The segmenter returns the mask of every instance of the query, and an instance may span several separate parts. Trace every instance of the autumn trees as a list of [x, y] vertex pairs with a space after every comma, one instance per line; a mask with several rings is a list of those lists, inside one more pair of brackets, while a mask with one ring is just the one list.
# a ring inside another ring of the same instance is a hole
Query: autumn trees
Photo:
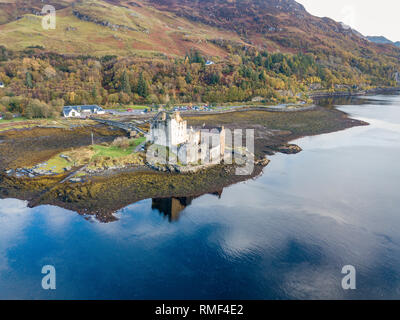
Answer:
[[163, 104], [208, 102], [212, 103], [233, 102], [245, 102], [257, 97], [271, 103], [296, 101], [314, 88], [333, 90], [344, 86], [348, 88], [370, 86], [386, 86], [395, 85], [393, 75], [396, 71], [396, 64], [377, 56], [375, 60], [354, 57], [350, 53], [339, 56], [329, 56], [324, 52], [291, 54], [275, 53], [239, 45], [218, 43], [230, 54], [223, 58], [213, 57], [214, 64], [207, 65], [205, 55], [194, 49], [189, 51], [184, 58], [160, 56], [149, 58], [106, 56], [102, 57], [82, 56], [65, 56], [36, 49], [20, 52], [11, 52], [0, 45], [0, 81], [5, 84], [5, 88], [0, 89], [0, 112], [8, 111], [30, 117], [49, 117], [61, 112], [62, 105], [97, 104], [107, 107], [135, 104]]
[[0, 99], [0, 111], [4, 112], [4, 114], [10, 113], [12, 115], [19, 115], [29, 119], [40, 118], [53, 118], [59, 116], [61, 112], [65, 102], [61, 99], [57, 99], [53, 100], [49, 103], [35, 99], [19, 96], [7, 97], [9, 96], [5, 96]]

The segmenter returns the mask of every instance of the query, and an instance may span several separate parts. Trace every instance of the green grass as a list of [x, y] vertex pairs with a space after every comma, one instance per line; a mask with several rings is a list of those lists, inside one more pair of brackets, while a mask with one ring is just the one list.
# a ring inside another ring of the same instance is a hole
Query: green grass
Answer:
[[68, 161], [60, 156], [60, 154], [46, 161], [47, 164], [39, 169], [42, 169], [47, 171], [51, 171], [50, 170], [55, 173], [62, 173], [64, 172], [64, 168], [70, 167], [72, 164]]
[[138, 110], [149, 109], [149, 106], [145, 105], [129, 105], [127, 106], [120, 106], [110, 107], [110, 109], [114, 109], [114, 110], [122, 112], [125, 112], [129, 109]]
[[[29, 46], [41, 45], [50, 51], [63, 52], [70, 52], [78, 54], [83, 54], [88, 52], [92, 52], [98, 55], [113, 54], [119, 52], [129, 53], [132, 40], [129, 39], [126, 33], [120, 32], [117, 33], [121, 41], [118, 40], [113, 37], [116, 32], [110, 28], [104, 27], [100, 27], [97, 24], [80, 20], [70, 13], [66, 14], [65, 10], [61, 10], [62, 12], [57, 15], [57, 25], [55, 30], [49, 30], [43, 31], [40, 18], [33, 15], [25, 15], [19, 20], [6, 24], [0, 35], [0, 43], [10, 43], [10, 48], [18, 50], [22, 50]], [[66, 31], [69, 26], [77, 29], [74, 31]], [[122, 43], [122, 47], [118, 46]], [[13, 39], [12, 43], [10, 39]]]
[[131, 142], [129, 147], [126, 149], [116, 146], [110, 146], [94, 145], [93, 148], [96, 152], [96, 153], [93, 157], [93, 159], [97, 157], [103, 157], [118, 158], [122, 157], [127, 156], [132, 153], [133, 153], [135, 148], [146, 140], [146, 138], [144, 137], [140, 137]]
[[117, 158], [129, 155], [133, 152], [133, 147], [130, 146], [129, 148], [125, 149], [115, 146], [107, 146], [95, 145], [93, 147], [96, 152], [96, 153], [93, 157], [93, 158], [100, 157], [104, 157]]
[[[91, 162], [97, 158], [104, 158], [108, 157], [112, 159], [116, 159], [124, 157], [131, 155], [136, 147], [146, 140], [145, 136], [139, 138], [130, 140], [130, 144], [128, 148], [124, 149], [118, 146], [111, 146], [95, 145], [92, 147], [95, 152], [94, 156], [88, 161]], [[51, 158], [44, 163], [47, 163], [39, 168], [46, 171], [51, 171], [58, 174], [64, 173], [66, 168], [75, 166], [74, 164], [59, 155], [63, 154], [61, 153]], [[76, 161], [76, 159], [72, 159], [71, 161]], [[80, 176], [79, 174], [76, 176]]]
[[16, 117], [18, 118], [14, 118], [10, 120], [3, 120], [5, 119], [0, 120], [0, 124], [3, 123], [9, 123], [22, 121], [26, 121], [28, 119], [21, 117]]
[[139, 108], [139, 110], [143, 109], [147, 109], [150, 107], [143, 105], [131, 105], [129, 106], [128, 106], [124, 109], [133, 109], [138, 110]]
[[[74, 8], [71, 6], [57, 11], [56, 29], [43, 30], [41, 17], [30, 14], [23, 14], [21, 19], [15, 20], [3, 25], [0, 34], [0, 43], [7, 43], [9, 49], [22, 50], [31, 46], [42, 46], [48, 51], [52, 51], [60, 53], [86, 54], [90, 51], [90, 55], [101, 56], [108, 54], [128, 55], [135, 54], [139, 56], [154, 58], [155, 54], [159, 54], [156, 46], [152, 49], [152, 42], [143, 30], [151, 30], [152, 25], [163, 26], [162, 22], [157, 19], [149, 19], [133, 9], [128, 9], [121, 6], [115, 6], [103, 1], [93, 0], [75, 4]], [[117, 30], [88, 21], [84, 21], [74, 16], [72, 10], [79, 11], [82, 15], [87, 15], [98, 23], [107, 22], [128, 27], [130, 31], [123, 28]], [[0, 22], [2, 19], [1, 15], [2, 11], [0, 8]], [[142, 45], [150, 49], [141, 49]]]
[[79, 172], [73, 177], [80, 178], [78, 177], [83, 177], [87, 175], [85, 172]]
[[132, 144], [134, 148], [135, 148], [142, 143], [146, 141], [146, 138], [145, 137], [141, 137], [136, 139], [135, 139]]
[[0, 125], [4, 125], [0, 127], [0, 132], [16, 129], [23, 129], [33, 127], [36, 125], [35, 122], [29, 121], [28, 119], [21, 117], [17, 117], [19, 118], [14, 118], [10, 120], [0, 120]]
[[[112, 1], [100, 0], [70, 1], [66, 0], [69, 5], [63, 9], [57, 10], [56, 21], [56, 29], [43, 30], [42, 25], [42, 17], [24, 12], [20, 13], [21, 19], [13, 20], [9, 13], [0, 7], [0, 22], [1, 26], [0, 43], [7, 44], [7, 48], [11, 50], [23, 50], [28, 47], [35, 46], [44, 47], [46, 51], [64, 54], [77, 54], [99, 56], [114, 54], [121, 56], [134, 56], [138, 58], [166, 60], [166, 55], [173, 57], [182, 57], [192, 45], [182, 45], [181, 40], [185, 34], [191, 34], [191, 41], [203, 40], [208, 38], [213, 39], [225, 34], [211, 27], [181, 18], [165, 11], [161, 12], [146, 4], [142, 4], [140, 10], [134, 6], [127, 8], [125, 4], [115, 5], [111, 4]], [[89, 17], [89, 21], [85, 21], [75, 16], [72, 11], [78, 12]], [[107, 23], [121, 25], [117, 29], [100, 24]], [[233, 32], [228, 39], [241, 40]], [[209, 44], [205, 47], [217, 48], [217, 46]], [[5, 1], [12, 3], [13, 1], [0, 0], [0, 3]], [[183, 26], [183, 30], [177, 28]]]

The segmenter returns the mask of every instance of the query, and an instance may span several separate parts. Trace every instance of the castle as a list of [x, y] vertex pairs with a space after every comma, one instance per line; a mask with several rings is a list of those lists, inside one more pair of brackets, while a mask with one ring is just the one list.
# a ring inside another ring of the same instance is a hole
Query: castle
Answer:
[[211, 130], [195, 130], [191, 127], [189, 130], [187, 127], [187, 121], [182, 119], [179, 112], [172, 113], [164, 112], [160, 112], [153, 120], [150, 127], [150, 131], [147, 137], [147, 141], [160, 146], [168, 147], [170, 151], [176, 153], [179, 161], [183, 164], [196, 164], [219, 163], [224, 155], [225, 151], [225, 131], [224, 127]]

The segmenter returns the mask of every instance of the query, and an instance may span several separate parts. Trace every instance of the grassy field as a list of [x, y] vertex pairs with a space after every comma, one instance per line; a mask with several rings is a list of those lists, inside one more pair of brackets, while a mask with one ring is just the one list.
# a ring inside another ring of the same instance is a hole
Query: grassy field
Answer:
[[126, 156], [133, 152], [133, 147], [130, 147], [126, 149], [123, 149], [117, 146], [105, 146], [97, 145], [92, 147], [94, 149], [96, 153], [94, 157], [92, 158], [100, 157], [104, 157], [117, 158], [121, 157]]
[[28, 119], [21, 117], [16, 117], [18, 118], [14, 118], [10, 120], [6, 120], [2, 119], [0, 120], [0, 124], [7, 123], [18, 122], [25, 121]]
[[141, 137], [136, 139], [131, 142], [129, 147], [125, 149], [120, 147], [121, 146], [113, 146], [115, 145], [107, 146], [97, 145], [93, 146], [93, 148], [96, 153], [93, 158], [100, 157], [120, 158], [121, 157], [127, 156], [132, 153], [133, 153], [135, 148], [146, 140], [146, 138], [145, 137]]
[[150, 107], [143, 105], [132, 105], [128, 106], [125, 108], [126, 110], [129, 109], [139, 110], [143, 109], [147, 109]]
[[81, 126], [88, 126], [97, 124], [97, 122], [91, 120], [71, 119], [60, 118], [52, 119], [42, 119], [44, 118], [36, 119], [27, 119], [22, 117], [18, 117], [11, 120], [0, 120], [0, 132], [3, 132], [11, 130], [15, 130], [26, 129], [36, 127], [43, 127], [41, 128], [47, 127], [51, 128], [54, 127], [68, 129], [72, 127]]
[[[47, 50], [64, 54], [68, 53], [75, 54], [90, 54], [96, 56], [101, 56], [109, 54], [126, 55], [134, 55], [138, 57], [149, 58], [161, 57], [165, 54], [175, 56], [185, 54], [197, 41], [201, 40], [201, 44], [195, 44], [213, 55], [224, 56], [225, 52], [219, 47], [205, 41], [211, 34], [213, 38], [218, 35], [222, 36], [226, 33], [210, 27], [191, 22], [167, 12], [160, 12], [151, 7], [145, 6], [139, 8], [133, 5], [115, 6], [106, 1], [96, 0], [89, 0], [78, 3], [57, 11], [56, 19], [56, 29], [43, 30], [42, 25], [42, 17], [31, 14], [23, 14], [20, 19], [9, 22], [0, 26], [0, 43], [7, 44], [8, 49], [21, 50], [31, 46], [41, 46]], [[7, 19], [7, 14], [0, 9], [0, 22]], [[229, 37], [238, 38], [235, 34], [229, 32]], [[73, 12], [80, 14], [81, 18]]]
[[37, 126], [39, 123], [38, 121], [34, 121], [30, 120], [20, 117], [16, 118], [14, 118], [10, 120], [0, 120], [0, 132], [4, 132], [10, 130], [26, 129], [29, 128]]
[[[116, 145], [97, 145], [85, 147], [60, 153], [51, 158], [47, 161], [42, 163], [40, 169], [53, 172], [54, 173], [61, 173], [65, 172], [65, 169], [70, 167], [86, 165], [87, 164], [94, 168], [105, 163], [108, 160], [119, 160], [129, 162], [130, 159], [136, 160], [134, 151], [136, 147], [145, 141], [145, 137], [142, 137], [129, 141], [129, 146], [126, 148]], [[67, 155], [71, 161], [69, 161], [60, 155]]]
[[141, 105], [123, 105], [125, 106], [120, 107], [122, 106], [110, 107], [110, 109], [111, 109], [122, 112], [126, 112], [128, 109], [139, 110], [149, 109], [149, 106]]
[[70, 167], [72, 164], [72, 163], [63, 158], [59, 155], [55, 157], [54, 157], [46, 162], [46, 165], [45, 165], [40, 168], [47, 171], [51, 171], [50, 170], [55, 173], [62, 173], [64, 172], [64, 168]]

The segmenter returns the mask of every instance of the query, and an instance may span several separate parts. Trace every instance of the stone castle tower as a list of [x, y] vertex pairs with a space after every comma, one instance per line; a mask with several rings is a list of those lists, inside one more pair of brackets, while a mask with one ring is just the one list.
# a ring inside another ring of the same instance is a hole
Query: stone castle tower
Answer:
[[187, 122], [182, 119], [179, 113], [169, 114], [171, 113], [161, 112], [156, 117], [151, 124], [150, 133], [147, 140], [152, 142], [152, 143], [168, 147], [177, 146], [186, 142], [188, 138], [187, 135]]

